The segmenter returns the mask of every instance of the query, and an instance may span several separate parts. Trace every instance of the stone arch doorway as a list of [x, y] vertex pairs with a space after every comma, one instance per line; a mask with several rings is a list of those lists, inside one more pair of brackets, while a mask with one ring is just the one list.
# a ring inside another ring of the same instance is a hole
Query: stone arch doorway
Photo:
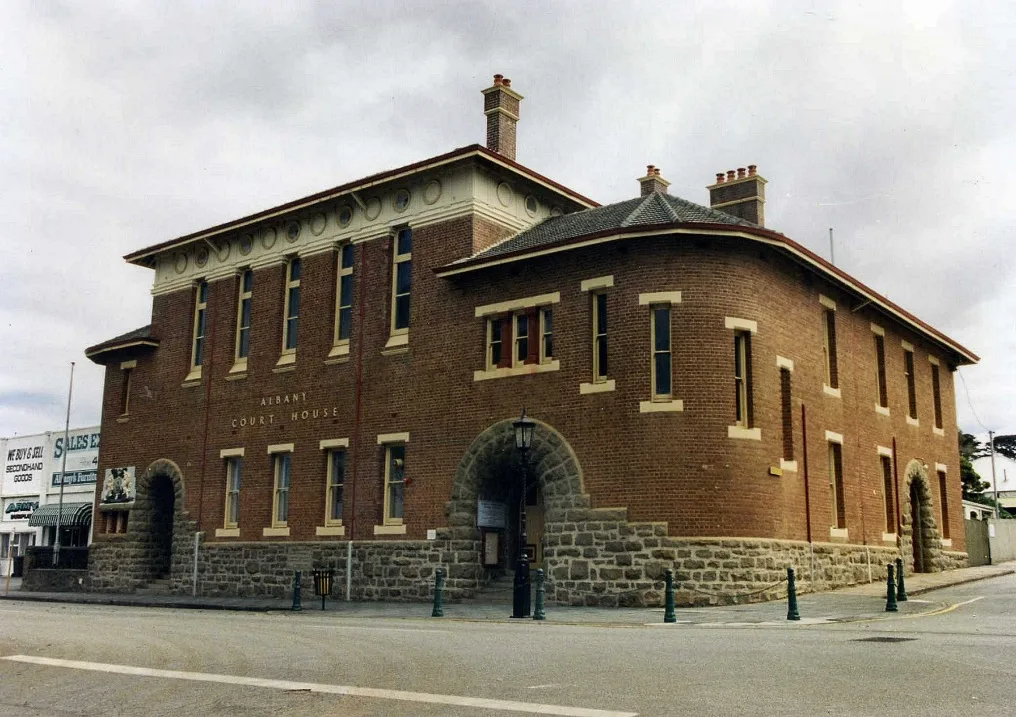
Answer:
[[[914, 572], [937, 572], [940, 568], [942, 547], [940, 531], [935, 518], [930, 487], [925, 466], [918, 460], [912, 460], [907, 466], [905, 477], [904, 500], [909, 499], [908, 505], [904, 506], [903, 537], [902, 547], [904, 560], [911, 563]], [[908, 541], [910, 550], [906, 550]]]
[[584, 492], [581, 468], [573, 450], [560, 433], [548, 424], [536, 420], [533, 444], [528, 456], [528, 490], [523, 502], [521, 473], [523, 466], [514, 439], [513, 418], [500, 421], [487, 428], [473, 441], [459, 465], [454, 478], [451, 499], [446, 507], [454, 539], [479, 540], [482, 534], [477, 521], [478, 500], [488, 501], [505, 506], [506, 527], [503, 533], [500, 558], [502, 566], [512, 566], [517, 555], [517, 538], [520, 513], [525, 509], [527, 517], [527, 539], [538, 565], [542, 563], [543, 553], [542, 537], [565, 521], [566, 511], [571, 508], [589, 507], [589, 499]]
[[183, 478], [179, 467], [172, 461], [161, 459], [152, 463], [137, 482], [135, 507], [130, 518], [130, 532], [134, 533], [143, 551], [147, 579], [157, 579], [169, 576], [172, 572], [173, 556], [173, 544], [177, 526], [184, 507]]

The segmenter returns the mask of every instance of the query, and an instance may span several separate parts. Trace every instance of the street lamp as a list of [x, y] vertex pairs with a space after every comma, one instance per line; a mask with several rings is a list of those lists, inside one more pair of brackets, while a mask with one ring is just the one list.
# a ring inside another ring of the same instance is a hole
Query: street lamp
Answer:
[[520, 526], [517, 557], [513, 590], [513, 618], [524, 618], [530, 616], [530, 569], [527, 551], [526, 518], [528, 459], [528, 452], [532, 446], [535, 426], [535, 422], [527, 418], [524, 408], [520, 418], [513, 422], [515, 444], [521, 455], [522, 463], [522, 493], [520, 501]]

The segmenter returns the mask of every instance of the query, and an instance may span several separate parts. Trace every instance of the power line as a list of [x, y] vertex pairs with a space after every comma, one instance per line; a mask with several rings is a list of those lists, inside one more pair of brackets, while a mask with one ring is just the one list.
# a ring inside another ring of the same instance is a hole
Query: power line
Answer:
[[960, 376], [962, 385], [963, 385], [969, 407], [973, 416], [977, 422], [984, 431], [990, 431], [980, 420], [972, 404], [970, 393], [963, 375], [958, 366], [956, 373]]

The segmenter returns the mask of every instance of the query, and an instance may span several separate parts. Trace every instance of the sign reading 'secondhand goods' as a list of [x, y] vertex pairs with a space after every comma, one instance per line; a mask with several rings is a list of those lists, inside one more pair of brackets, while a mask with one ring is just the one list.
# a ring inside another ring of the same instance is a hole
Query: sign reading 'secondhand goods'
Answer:
[[10, 438], [7, 442], [4, 466], [2, 491], [4, 495], [12, 496], [33, 494], [38, 495], [42, 489], [49, 439], [47, 435], [30, 436]]

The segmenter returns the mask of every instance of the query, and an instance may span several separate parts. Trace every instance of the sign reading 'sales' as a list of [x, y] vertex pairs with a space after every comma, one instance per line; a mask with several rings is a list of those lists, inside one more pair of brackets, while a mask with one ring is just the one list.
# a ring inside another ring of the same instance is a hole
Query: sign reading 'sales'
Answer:
[[293, 392], [295, 393], [279, 394], [262, 396], [256, 409], [247, 414], [233, 417], [231, 421], [231, 428], [269, 426], [284, 422], [294, 422], [312, 420], [322, 420], [338, 416], [338, 409], [334, 406], [311, 405], [306, 392]]

